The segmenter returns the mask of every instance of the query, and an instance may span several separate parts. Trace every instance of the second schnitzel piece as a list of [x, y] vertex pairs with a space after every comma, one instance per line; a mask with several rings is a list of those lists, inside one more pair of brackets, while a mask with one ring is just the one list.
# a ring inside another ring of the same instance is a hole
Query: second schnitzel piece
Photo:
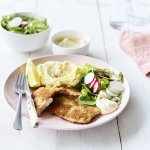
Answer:
[[61, 95], [57, 95], [53, 97], [54, 100], [50, 106], [48, 107], [48, 111], [51, 113], [56, 115], [71, 122], [85, 124], [90, 122], [98, 115], [100, 115], [100, 109], [95, 106], [90, 106], [85, 104], [81, 104], [78, 100], [78, 96], [74, 97], [69, 97], [65, 95], [59, 94]]
[[52, 103], [53, 99], [54, 96], [59, 93], [59, 94], [62, 93], [60, 94], [71, 96], [69, 97], [79, 96], [80, 92], [76, 91], [75, 89], [63, 87], [57, 87], [47, 86], [45, 87], [41, 87], [36, 90], [32, 92], [32, 94], [34, 101], [36, 109], [38, 116], [42, 115], [41, 114], [46, 108], [47, 107]]

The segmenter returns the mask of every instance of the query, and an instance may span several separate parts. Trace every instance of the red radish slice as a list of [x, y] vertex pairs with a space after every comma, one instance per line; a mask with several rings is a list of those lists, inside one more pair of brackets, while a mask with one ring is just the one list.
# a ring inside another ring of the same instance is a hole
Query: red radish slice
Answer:
[[84, 83], [87, 85], [91, 83], [92, 83], [93, 79], [94, 81], [95, 76], [93, 72], [91, 72], [87, 74], [84, 78]]
[[21, 21], [23, 22], [19, 25], [23, 27], [24, 27], [29, 23], [26, 21]]
[[100, 88], [100, 82], [101, 81], [97, 80], [94, 85], [93, 88], [93, 93], [95, 94], [99, 92]]
[[95, 86], [96, 80], [97, 82], [96, 76], [93, 81], [91, 81], [93, 82], [89, 84], [89, 87], [92, 91], [94, 84]]

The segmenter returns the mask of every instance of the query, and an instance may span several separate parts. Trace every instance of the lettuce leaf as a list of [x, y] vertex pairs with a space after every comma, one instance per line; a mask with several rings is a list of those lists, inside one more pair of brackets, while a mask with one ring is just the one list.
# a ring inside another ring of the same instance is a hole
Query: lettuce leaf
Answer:
[[81, 95], [79, 97], [79, 102], [84, 104], [91, 105], [95, 105], [96, 103], [95, 99], [92, 99], [94, 98], [88, 95], [85, 96]]
[[101, 87], [100, 85], [101, 90], [104, 89], [105, 89], [109, 86], [110, 82], [110, 81], [104, 78], [102, 78], [101, 80], [100, 78]]
[[85, 75], [89, 73], [90, 72], [95, 72], [96, 70], [100, 70], [99, 69], [95, 67], [90, 64], [86, 64], [82, 67], [82, 71]]
[[82, 88], [81, 93], [83, 95], [92, 94], [90, 95], [96, 96], [98, 94], [95, 94], [92, 92], [90, 90], [85, 84], [81, 84]]
[[84, 104], [91, 105], [95, 105], [96, 104], [96, 100], [97, 94], [93, 94], [90, 90], [85, 84], [81, 84], [82, 88], [81, 93], [79, 97], [79, 102]]

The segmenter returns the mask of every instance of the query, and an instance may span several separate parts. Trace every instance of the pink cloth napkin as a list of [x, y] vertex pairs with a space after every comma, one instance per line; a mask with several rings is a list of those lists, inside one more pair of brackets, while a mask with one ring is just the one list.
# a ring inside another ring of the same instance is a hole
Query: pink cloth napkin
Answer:
[[128, 30], [121, 33], [120, 42], [120, 47], [132, 57], [137, 63], [142, 72], [146, 75], [150, 75], [150, 34], [143, 33], [137, 32], [133, 32]]

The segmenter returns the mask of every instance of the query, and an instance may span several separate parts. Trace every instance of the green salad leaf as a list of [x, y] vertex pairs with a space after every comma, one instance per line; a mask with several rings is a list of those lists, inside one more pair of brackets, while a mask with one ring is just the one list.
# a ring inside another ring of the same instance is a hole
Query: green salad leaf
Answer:
[[88, 95], [85, 96], [81, 95], [79, 97], [79, 102], [84, 104], [91, 105], [95, 105], [96, 103], [97, 102], [93, 99], [94, 98]]
[[94, 72], [99, 69], [95, 67], [90, 64], [86, 64], [82, 67], [82, 71], [83, 71], [85, 75], [89, 73], [90, 72]]
[[110, 81], [104, 78], [100, 79], [101, 86], [101, 90], [104, 89], [105, 89], [109, 86], [110, 82]]
[[110, 72], [111, 73], [109, 69], [101, 69], [101, 70], [105, 75], [110, 76]]
[[122, 84], [124, 82], [124, 78], [122, 73], [120, 71], [119, 76], [119, 80]]
[[98, 94], [95, 94], [92, 92], [90, 90], [85, 84], [81, 84], [82, 88], [81, 93], [83, 95], [92, 94], [90, 95], [96, 96]]
[[82, 88], [81, 93], [79, 97], [79, 102], [84, 104], [91, 105], [95, 105], [96, 104], [96, 100], [97, 94], [92, 93], [85, 84], [81, 84]]
[[17, 33], [22, 33], [22, 35], [25, 31], [23, 28], [19, 27], [8, 27], [8, 30], [10, 30]]
[[113, 98], [113, 100], [119, 104], [121, 103], [122, 95], [120, 95], [118, 96]]
[[117, 101], [121, 101], [122, 97], [120, 94], [118, 97], [115, 97]]
[[110, 74], [110, 78], [113, 80], [119, 81], [119, 82], [123, 83], [124, 82], [124, 78], [122, 73], [121, 72], [119, 73], [111, 72]]

